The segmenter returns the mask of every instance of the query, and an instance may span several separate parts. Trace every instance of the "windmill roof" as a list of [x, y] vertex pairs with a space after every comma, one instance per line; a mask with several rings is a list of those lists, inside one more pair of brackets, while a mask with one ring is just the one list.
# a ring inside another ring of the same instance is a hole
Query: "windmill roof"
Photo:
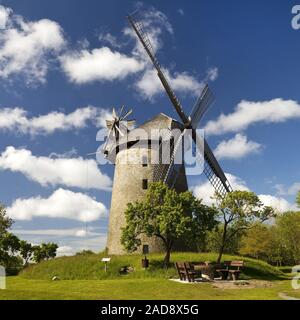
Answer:
[[[159, 131], [164, 129], [169, 130], [178, 129], [183, 130], [184, 128], [183, 124], [175, 120], [167, 115], [163, 113], [159, 113], [159, 114], [155, 116], [138, 127], [128, 132], [128, 135], [119, 138], [118, 143], [111, 149], [114, 150], [117, 145], [121, 145], [133, 142], [145, 140], [157, 140], [161, 139], [164, 141], [170, 140], [170, 136], [167, 132]], [[157, 131], [151, 131], [155, 129]]]
[[146, 130], [148, 132], [153, 129], [171, 129], [169, 130], [176, 128], [183, 129], [183, 124], [175, 120], [169, 116], [163, 113], [159, 113], [159, 114], [155, 116], [138, 127], [138, 128]]

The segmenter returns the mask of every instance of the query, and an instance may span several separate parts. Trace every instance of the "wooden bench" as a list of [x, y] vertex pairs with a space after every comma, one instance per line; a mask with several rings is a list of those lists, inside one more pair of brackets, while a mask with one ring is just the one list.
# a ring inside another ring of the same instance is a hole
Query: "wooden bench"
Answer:
[[193, 269], [192, 265], [188, 262], [176, 262], [175, 265], [175, 269], [176, 267], [180, 280], [183, 281], [194, 282], [197, 277], [201, 276], [201, 272], [198, 271], [198, 272]]
[[215, 270], [222, 275], [222, 279], [225, 280], [228, 278], [228, 274], [230, 277], [230, 279], [234, 280], [238, 280], [241, 272], [241, 270], [244, 266], [244, 261], [240, 261], [236, 260], [237, 261], [224, 261], [223, 268]]

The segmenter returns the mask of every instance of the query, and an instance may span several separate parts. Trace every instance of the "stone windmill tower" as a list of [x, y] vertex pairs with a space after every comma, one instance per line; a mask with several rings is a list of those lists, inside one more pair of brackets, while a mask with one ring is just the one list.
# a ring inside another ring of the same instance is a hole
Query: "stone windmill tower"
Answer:
[[[149, 183], [160, 180], [157, 175], [167, 171], [169, 164], [162, 164], [154, 160], [159, 158], [162, 141], [169, 142], [169, 138], [168, 133], [175, 129], [182, 130], [182, 125], [164, 114], [160, 113], [152, 119], [139, 127], [128, 132], [127, 136], [120, 137], [116, 143], [109, 147], [109, 155], [114, 155], [111, 159], [115, 164], [115, 170], [109, 220], [109, 228], [107, 246], [109, 254], [123, 254], [125, 252], [120, 242], [122, 232], [121, 228], [125, 225], [125, 217], [124, 213], [128, 203], [140, 200], [145, 196]], [[188, 189], [184, 166], [181, 165], [180, 171], [174, 187], [179, 193]], [[159, 239], [155, 238], [150, 239], [146, 237], [142, 239], [143, 244], [147, 244], [152, 252], [160, 252], [164, 250], [163, 245]], [[158, 130], [157, 133], [156, 137], [153, 137], [153, 131]], [[178, 243], [177, 249], [183, 249]], [[152, 133], [151, 142], [150, 138]]]
[[[118, 117], [113, 110], [113, 121], [107, 121], [107, 126], [110, 131], [103, 151], [109, 160], [115, 163], [115, 171], [111, 204], [107, 246], [109, 254], [121, 254], [125, 253], [120, 241], [122, 228], [125, 224], [125, 211], [127, 204], [143, 198], [150, 182], [157, 181], [162, 181], [179, 192], [185, 191], [188, 189], [184, 163], [177, 164], [175, 160], [182, 151], [183, 138], [187, 135], [191, 137], [195, 144], [198, 153], [203, 153], [204, 163], [204, 173], [217, 192], [223, 196], [233, 190], [223, 171], [206, 141], [203, 137], [199, 137], [196, 130], [200, 120], [213, 100], [212, 93], [207, 84], [203, 89], [200, 96], [192, 110], [190, 116], [186, 116], [182, 106], [168, 82], [154, 53], [149, 39], [144, 30], [142, 22], [136, 19], [136, 14], [128, 16], [129, 22], [147, 53], [169, 98], [181, 121], [179, 122], [162, 113], [159, 114], [136, 129], [128, 130], [134, 121], [124, 121], [133, 110], [122, 116], [122, 111]], [[145, 238], [141, 241], [149, 246], [151, 252], [159, 252], [164, 250], [163, 245], [158, 239], [154, 238], [149, 239]], [[175, 245], [176, 250], [185, 250], [180, 242]], [[163, 147], [167, 142], [171, 148], [166, 148], [169, 154], [166, 154]], [[171, 131], [177, 129], [178, 134], [174, 137]], [[170, 161], [168, 163], [163, 161], [167, 155]], [[156, 129], [157, 135], [152, 134]]]

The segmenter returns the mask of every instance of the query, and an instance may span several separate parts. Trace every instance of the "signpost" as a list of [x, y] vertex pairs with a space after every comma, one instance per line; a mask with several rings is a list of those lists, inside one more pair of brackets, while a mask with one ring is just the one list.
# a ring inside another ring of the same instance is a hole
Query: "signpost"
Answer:
[[107, 264], [111, 259], [112, 258], [105, 257], [100, 260], [105, 263], [104, 269], [106, 273], [107, 271]]

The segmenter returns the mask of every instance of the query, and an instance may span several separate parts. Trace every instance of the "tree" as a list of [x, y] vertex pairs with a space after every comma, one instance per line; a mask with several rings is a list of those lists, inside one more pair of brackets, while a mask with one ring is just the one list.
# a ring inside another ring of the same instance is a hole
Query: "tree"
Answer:
[[273, 241], [273, 238], [269, 227], [261, 223], [257, 223], [252, 228], [248, 230], [246, 234], [242, 239], [241, 243], [240, 254], [252, 257], [258, 259], [269, 260], [268, 253], [270, 248]]
[[[275, 216], [274, 209], [268, 206], [264, 206], [255, 193], [247, 191], [232, 191], [234, 192], [227, 193], [225, 197], [223, 197], [216, 192], [215, 197], [220, 214], [223, 221], [223, 227], [222, 238], [218, 257], [217, 262], [220, 263], [227, 241], [237, 233], [248, 229], [252, 227], [255, 221], [259, 221], [263, 222], [271, 217]], [[228, 235], [228, 227], [230, 226], [232, 231]]]
[[7, 231], [11, 226], [13, 222], [13, 220], [6, 216], [6, 210], [4, 206], [0, 204], [0, 238], [4, 233], [8, 232]]
[[18, 237], [11, 233], [7, 232], [3, 234], [0, 240], [0, 248], [8, 253], [8, 254], [13, 255], [17, 252], [19, 251], [20, 245], [20, 241]]
[[296, 198], [296, 203], [299, 208], [300, 208], [300, 191], [299, 191]]
[[280, 240], [281, 244], [284, 249], [283, 256], [283, 261], [287, 264], [297, 264], [300, 260], [300, 212], [295, 212], [291, 211], [283, 214], [277, 217], [276, 222], [276, 231]]
[[132, 252], [136, 250], [141, 244], [140, 236], [144, 234], [149, 237], [157, 237], [161, 239], [165, 247], [165, 252], [164, 265], [168, 266], [170, 259], [170, 254], [175, 240], [184, 237], [190, 241], [192, 237], [201, 237], [206, 230], [212, 228], [215, 224], [215, 217], [216, 211], [204, 205], [189, 192], [177, 193], [174, 189], [170, 189], [162, 182], [151, 183], [144, 201], [137, 201], [133, 203], [129, 203], [125, 212], [126, 221], [126, 225], [123, 229], [121, 242], [127, 251]]
[[42, 243], [41, 245], [33, 247], [33, 260], [37, 263], [38, 263], [44, 260], [48, 260], [52, 258], [55, 258], [58, 245], [54, 243]]
[[[207, 232], [206, 237], [206, 251], [211, 252], [218, 252], [220, 249], [222, 243], [223, 231], [223, 225], [224, 224], [220, 223], [212, 230]], [[225, 244], [224, 249], [224, 253], [235, 255], [239, 253], [239, 251], [241, 243], [241, 239], [244, 233], [244, 229], [239, 232], [233, 232], [236, 230], [232, 230], [231, 226], [228, 226], [227, 231], [228, 239]], [[232, 235], [230, 234], [235, 233]]]
[[24, 260], [24, 265], [26, 266], [31, 258], [33, 254], [34, 250], [34, 249], [31, 243], [29, 243], [24, 240], [20, 240], [20, 248], [19, 250], [21, 255]]
[[4, 206], [0, 204], [0, 265], [4, 266], [8, 275], [17, 274], [20, 269], [21, 269], [22, 265], [21, 258], [16, 255], [18, 251], [19, 245], [19, 239], [14, 235], [8, 232], [8, 231], [14, 221], [8, 217], [6, 213], [6, 210]]

